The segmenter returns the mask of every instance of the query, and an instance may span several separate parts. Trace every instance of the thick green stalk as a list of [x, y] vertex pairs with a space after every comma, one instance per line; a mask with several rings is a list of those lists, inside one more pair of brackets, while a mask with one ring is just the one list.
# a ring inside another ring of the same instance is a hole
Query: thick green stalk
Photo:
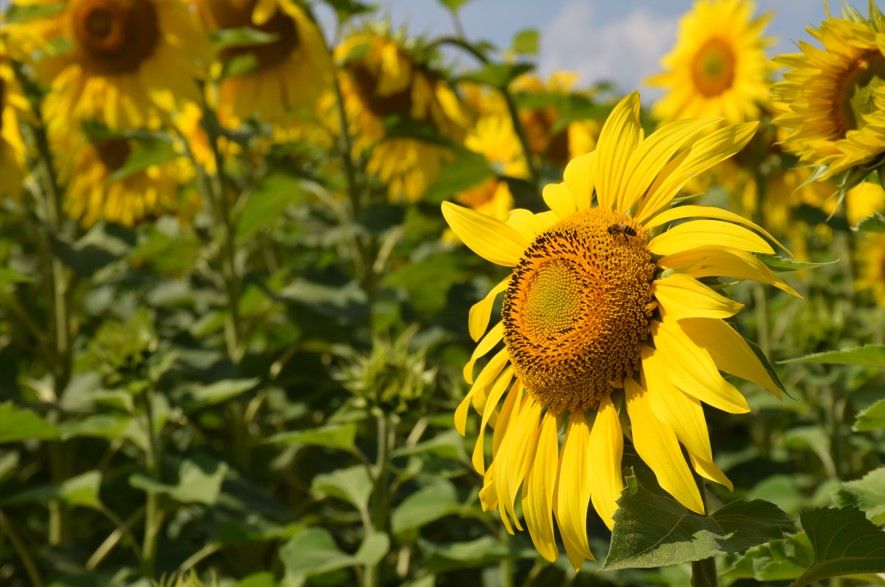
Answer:
[[[144, 535], [142, 545], [142, 573], [145, 578], [154, 578], [157, 543], [162, 525], [164, 515], [157, 493], [148, 490], [146, 500]], [[159, 482], [161, 478], [161, 450], [160, 441], [155, 430], [151, 393], [151, 389], [146, 389], [141, 394], [145, 415], [148, 440], [148, 450], [146, 456], [146, 466], [151, 475]]]
[[[691, 583], [692, 587], [717, 587], [718, 583], [718, 579], [715, 558], [711, 557], [697, 561], [691, 562], [692, 574]], [[693, 477], [699, 488], [705, 514], [709, 516], [709, 504], [706, 495], [707, 490], [705, 482], [700, 476], [693, 472]]]

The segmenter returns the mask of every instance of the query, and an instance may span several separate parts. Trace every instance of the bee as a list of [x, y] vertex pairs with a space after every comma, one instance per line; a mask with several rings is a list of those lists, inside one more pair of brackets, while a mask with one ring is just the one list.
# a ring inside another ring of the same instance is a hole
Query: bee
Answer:
[[629, 240], [629, 237], [637, 236], [636, 230], [632, 227], [626, 224], [619, 223], [610, 225], [607, 229], [608, 233], [613, 236], [620, 234], [624, 235], [625, 242]]

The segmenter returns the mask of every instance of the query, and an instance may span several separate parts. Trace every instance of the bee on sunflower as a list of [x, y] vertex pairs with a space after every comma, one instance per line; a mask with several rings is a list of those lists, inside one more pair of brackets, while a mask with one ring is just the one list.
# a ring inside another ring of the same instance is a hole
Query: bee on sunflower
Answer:
[[157, 127], [184, 103], [199, 98], [198, 78], [202, 78], [208, 52], [208, 41], [181, 0], [71, 0], [49, 15], [10, 28], [10, 36], [35, 49], [39, 59], [36, 63], [37, 74], [51, 87], [45, 103], [46, 118], [67, 127], [71, 121], [94, 119], [113, 129]]
[[371, 29], [354, 32], [335, 49], [336, 60], [341, 66], [339, 79], [346, 113], [355, 138], [354, 150], [358, 153], [368, 153], [367, 171], [387, 184], [391, 200], [417, 201], [438, 176], [444, 164], [452, 159], [453, 153], [446, 145], [413, 136], [387, 136], [385, 122], [396, 117], [407, 121], [412, 125], [426, 128], [443, 139], [458, 143], [462, 141], [469, 124], [467, 111], [439, 68], [434, 63], [435, 55], [423, 47], [410, 43], [401, 35], [385, 28], [378, 30]]
[[772, 87], [772, 95], [782, 112], [774, 121], [785, 131], [784, 147], [799, 156], [801, 162], [818, 168], [815, 178], [826, 179], [859, 166], [863, 172], [882, 164], [885, 149], [885, 17], [875, 2], [871, 2], [868, 19], [847, 6], [841, 18], [829, 16], [816, 28], [806, 29], [823, 47], [800, 41], [801, 53], [782, 55], [775, 60], [787, 68], [783, 80]]
[[[703, 498], [691, 472], [731, 488], [730, 481], [714, 462], [702, 403], [735, 414], [751, 410], [744, 396], [720, 374], [722, 370], [779, 394], [779, 388], [748, 343], [726, 321], [742, 307], [699, 280], [716, 276], [759, 281], [799, 295], [753, 255], [774, 253], [771, 235], [743, 217], [719, 208], [696, 205], [672, 206], [673, 199], [690, 178], [735, 154], [752, 138], [757, 123], [726, 124], [721, 118], [668, 122], [646, 138], [639, 123], [639, 95], [633, 92], [618, 103], [603, 126], [595, 150], [572, 160], [565, 169], [563, 182], [546, 186], [542, 194], [550, 210], [535, 214], [518, 208], [503, 222], [446, 201], [441, 210], [452, 231], [471, 249], [490, 262], [512, 268], [512, 272], [469, 311], [469, 333], [478, 344], [463, 373], [471, 388], [455, 412], [455, 428], [464, 435], [470, 406], [481, 416], [472, 465], [485, 477], [480, 496], [484, 508], [497, 510], [507, 530], [523, 529], [515, 502], [521, 491], [522, 514], [538, 553], [551, 562], [559, 556], [554, 534], [554, 516], [569, 560], [576, 570], [592, 555], [585, 528], [589, 503], [610, 529], [623, 483], [621, 468], [623, 441], [620, 413], [626, 410], [636, 451], [654, 472], [660, 485], [691, 511], [704, 512]], [[494, 300], [503, 293], [502, 319], [488, 329]], [[491, 427], [491, 464], [486, 463], [486, 428]], [[476, 361], [491, 354], [477, 376]]]
[[680, 21], [676, 46], [661, 61], [665, 71], [650, 78], [647, 84], [665, 89], [666, 93], [653, 107], [653, 115], [662, 121], [711, 116], [724, 117], [733, 123], [759, 119], [761, 112], [760, 106], [768, 102], [770, 78], [775, 66], [766, 56], [765, 49], [772, 44], [772, 39], [762, 36], [771, 15], [753, 16], [755, 4], [746, 0], [698, 0], [690, 11]]

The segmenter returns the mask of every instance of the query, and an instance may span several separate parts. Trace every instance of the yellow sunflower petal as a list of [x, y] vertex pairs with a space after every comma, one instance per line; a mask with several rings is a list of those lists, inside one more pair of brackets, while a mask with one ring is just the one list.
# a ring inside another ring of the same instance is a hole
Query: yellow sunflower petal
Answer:
[[476, 471], [482, 475], [485, 471], [484, 451], [485, 443], [485, 429], [495, 410], [498, 403], [506, 390], [512, 379], [513, 373], [512, 367], [508, 367], [495, 382], [492, 387], [482, 413], [482, 417], [472, 457], [472, 463]]
[[264, 24], [273, 17], [277, 9], [277, 0], [258, 0], [253, 10], [252, 19], [253, 24], [260, 26]]
[[576, 203], [571, 191], [564, 183], [551, 183], [543, 187], [543, 198], [548, 207], [562, 219], [566, 218], [574, 214], [577, 209]]
[[559, 461], [557, 419], [555, 415], [548, 411], [542, 418], [541, 429], [533, 461], [523, 488], [523, 512], [532, 541], [541, 556], [550, 562], [555, 562], [558, 556], [558, 551], [554, 535], [552, 514], [554, 494]]
[[683, 156], [675, 166], [668, 166], [668, 172], [658, 176], [638, 206], [634, 218], [639, 222], [644, 223], [658, 211], [668, 205], [680, 190], [689, 180], [738, 152], [747, 144], [755, 132], [758, 123], [753, 122], [727, 126], [717, 130], [695, 142], [688, 153]]
[[746, 398], [732, 385], [722, 377], [709, 353], [686, 336], [676, 322], [665, 320], [654, 329], [653, 338], [657, 353], [660, 353], [662, 362], [669, 367], [669, 379], [674, 385], [687, 394], [716, 408], [731, 413], [745, 413], [750, 411]]
[[[485, 388], [501, 371], [509, 359], [509, 356], [506, 349], [501, 349], [489, 362], [482, 370], [471, 388], [459, 404], [455, 411], [454, 420], [456, 430], [463, 436], [466, 430], [466, 422], [469, 408], [472, 403], [481, 403], [475, 400], [474, 396], [478, 394], [485, 394]], [[484, 406], [485, 401], [483, 397], [482, 406]]]
[[494, 430], [492, 444], [492, 456], [496, 455], [503, 440], [509, 420], [515, 406], [521, 402], [524, 389], [519, 379], [517, 378], [507, 395], [503, 405], [494, 422]]
[[604, 124], [596, 148], [596, 169], [598, 174], [596, 178], [597, 199], [600, 207], [614, 209], [623, 211], [623, 188], [626, 184], [627, 163], [633, 151], [642, 140], [642, 130], [639, 124], [639, 93], [633, 92], [626, 96], [616, 105]]
[[533, 239], [545, 231], [551, 226], [560, 220], [559, 216], [553, 211], [542, 212], [537, 214], [524, 209], [515, 209], [511, 211], [507, 220], [507, 224], [515, 229], [522, 234], [526, 235], [529, 239]]
[[708, 461], [700, 458], [692, 454], [689, 455], [692, 466], [697, 473], [704, 478], [717, 483], [726, 487], [731, 491], [735, 490], [732, 482], [712, 460]]
[[694, 220], [680, 224], [653, 238], [648, 245], [648, 250], [657, 255], [668, 255], [703, 246], [719, 246], [760, 253], [774, 254], [774, 250], [766, 241], [750, 230], [731, 223], [715, 220]]
[[717, 207], [696, 205], [684, 205], [666, 210], [655, 216], [645, 223], [645, 228], [652, 228], [666, 224], [673, 221], [688, 218], [711, 218], [730, 222], [748, 227], [764, 235], [767, 239], [776, 244], [787, 253], [789, 253], [785, 246], [766, 230], [740, 215]]
[[725, 322], [717, 319], [691, 318], [679, 321], [679, 327], [699, 346], [703, 348], [709, 353], [719, 369], [765, 388], [780, 399], [780, 390], [758, 357], [741, 335]]
[[659, 303], [664, 316], [679, 319], [691, 317], [726, 318], [734, 316], [744, 305], [720, 295], [710, 288], [688, 275], [680, 273], [675, 273], [669, 276], [654, 281], [653, 286], [655, 297]]
[[494, 462], [498, 463], [495, 475], [495, 490], [497, 497], [499, 514], [509, 533], [513, 534], [513, 527], [519, 530], [523, 529], [514, 507], [514, 502], [532, 460], [540, 430], [541, 406], [531, 396], [525, 395], [521, 406], [515, 406], [503, 441], [499, 451], [495, 456]]
[[463, 369], [462, 374], [466, 382], [472, 384], [474, 381], [473, 372], [476, 361], [492, 350], [503, 338], [503, 322], [498, 322], [476, 346], [469, 361], [465, 365]]
[[590, 435], [588, 449], [590, 462], [593, 463], [593, 473], [590, 477], [590, 492], [593, 505], [600, 517], [610, 530], [613, 526], [613, 515], [617, 508], [617, 501], [623, 488], [621, 465], [623, 450], [623, 436], [617, 411], [609, 397], [605, 395], [600, 402]]
[[565, 183], [572, 195], [577, 209], [582, 210], [590, 209], [594, 188], [596, 172], [595, 169], [596, 155], [595, 151], [577, 157], [571, 160], [567, 165], [565, 169], [563, 178]]
[[670, 427], [660, 421], [654, 414], [649, 403], [646, 390], [642, 388], [633, 380], [628, 378], [625, 382], [625, 393], [627, 410], [632, 426], [634, 445], [639, 455], [649, 466], [655, 474], [660, 486], [686, 507], [698, 513], [704, 513], [704, 507], [700, 493], [681, 451], [676, 435]]
[[578, 411], [572, 413], [563, 445], [558, 475], [555, 514], [569, 561], [577, 572], [585, 559], [594, 559], [589, 547], [586, 527], [586, 517], [591, 495], [590, 487], [593, 463], [589, 460], [590, 430], [583, 413]]
[[489, 291], [485, 297], [470, 308], [468, 319], [468, 330], [471, 337], [474, 341], [478, 341], [486, 330], [489, 322], [492, 309], [498, 295], [506, 289], [509, 283], [509, 275]]
[[659, 266], [671, 268], [696, 278], [719, 276], [751, 280], [772, 285], [793, 296], [802, 297], [799, 293], [775, 274], [761, 261], [752, 254], [747, 252], [734, 249], [723, 249], [719, 247], [701, 247], [662, 257], [658, 262]]
[[525, 236], [503, 222], [476, 212], [470, 209], [447, 202], [442, 202], [442, 209], [443, 216], [453, 231], [469, 248], [482, 257], [493, 263], [509, 267], [516, 265], [524, 251], [531, 242]]

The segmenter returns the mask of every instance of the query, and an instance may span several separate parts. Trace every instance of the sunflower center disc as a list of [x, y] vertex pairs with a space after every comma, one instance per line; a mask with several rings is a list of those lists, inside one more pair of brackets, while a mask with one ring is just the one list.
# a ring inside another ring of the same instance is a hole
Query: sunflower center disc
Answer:
[[648, 337], [651, 314], [655, 306], [651, 288], [655, 266], [646, 247], [647, 231], [621, 213], [592, 209], [560, 223], [538, 236], [525, 252], [514, 270], [503, 303], [504, 339], [516, 372], [526, 387], [541, 404], [556, 413], [595, 407], [603, 396], [618, 388], [639, 367], [641, 343]]
[[273, 35], [274, 39], [263, 43], [237, 45], [225, 48], [221, 53], [221, 58], [226, 61], [245, 56], [252, 56], [257, 62], [257, 68], [265, 69], [283, 62], [299, 45], [299, 36], [297, 24], [294, 19], [278, 7], [273, 16], [261, 25], [253, 24], [252, 15], [258, 0], [199, 0], [198, 9], [218, 26], [225, 29], [238, 28], [246, 28], [255, 29], [267, 34]]
[[720, 38], [714, 38], [707, 41], [696, 53], [692, 66], [692, 77], [696, 87], [704, 95], [708, 97], [716, 96], [731, 88], [735, 74], [735, 56], [730, 46]]
[[131, 148], [127, 139], [111, 139], [97, 141], [91, 144], [105, 168], [111, 173], [115, 172], [121, 169], [128, 159], [131, 152]]
[[106, 75], [130, 73], [138, 70], [140, 66], [153, 52], [160, 38], [158, 15], [154, 6], [149, 0], [75, 0], [71, 8], [73, 34], [77, 44], [84, 54], [84, 65], [95, 73]]
[[863, 54], [854, 61], [851, 66], [843, 75], [839, 84], [839, 95], [836, 117], [840, 122], [842, 135], [849, 130], [857, 129], [864, 126], [863, 117], [876, 110], [875, 97], [876, 90], [885, 82], [885, 57], [876, 49]]

